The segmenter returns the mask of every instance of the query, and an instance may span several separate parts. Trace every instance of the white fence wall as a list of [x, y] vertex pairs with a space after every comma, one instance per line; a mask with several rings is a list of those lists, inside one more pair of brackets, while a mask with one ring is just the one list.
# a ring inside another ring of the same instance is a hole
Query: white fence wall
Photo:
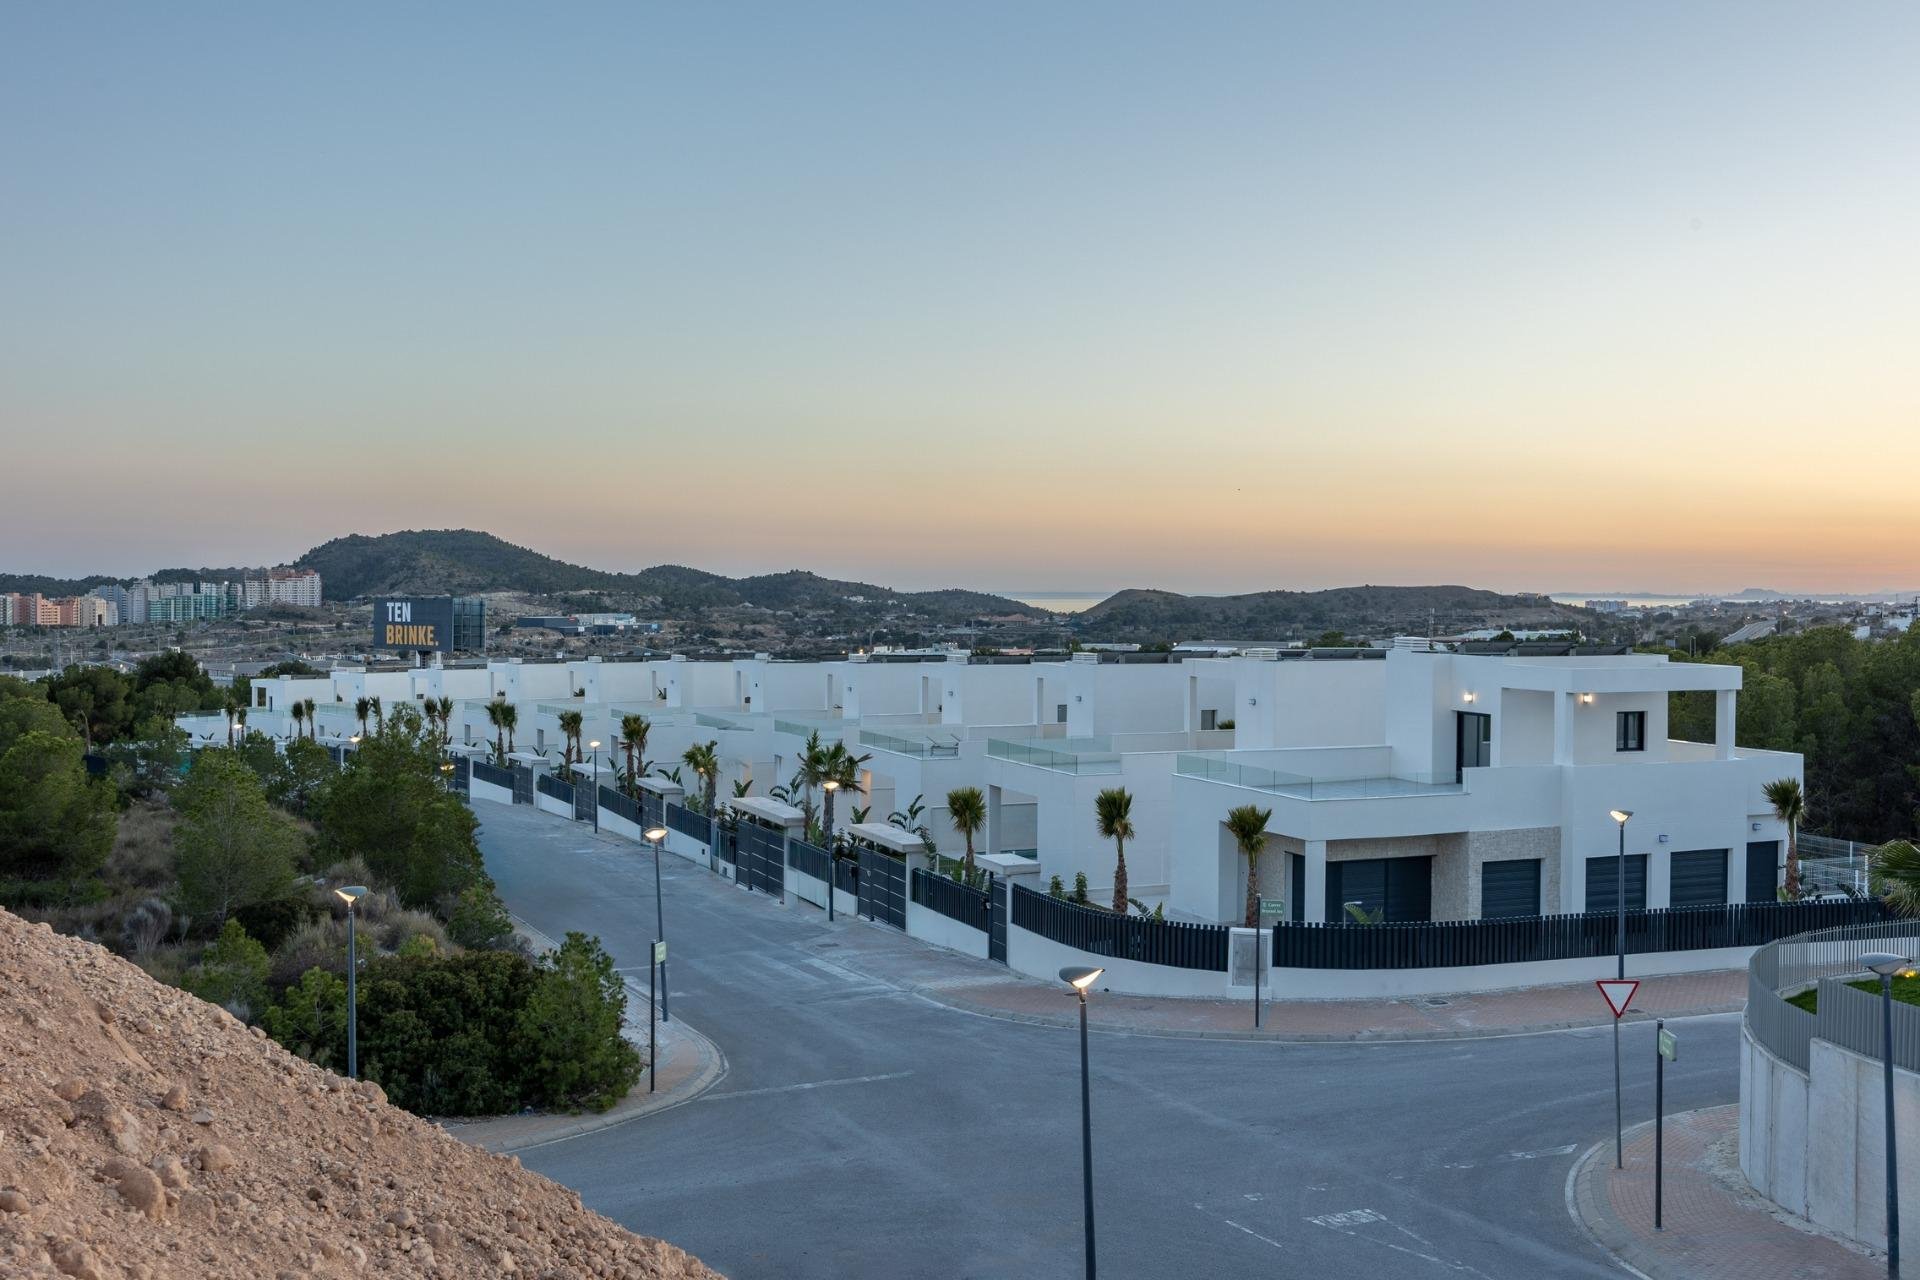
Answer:
[[470, 779], [470, 799], [483, 800], [501, 804], [511, 805], [513, 801], [511, 789], [483, 781], [476, 777]]

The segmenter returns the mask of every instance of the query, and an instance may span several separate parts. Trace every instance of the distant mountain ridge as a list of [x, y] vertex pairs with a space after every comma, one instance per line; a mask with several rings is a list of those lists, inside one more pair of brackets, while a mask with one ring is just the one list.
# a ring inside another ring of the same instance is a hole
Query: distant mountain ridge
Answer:
[[1492, 625], [1517, 629], [1574, 628], [1592, 623], [1597, 615], [1588, 610], [1559, 604], [1543, 595], [1500, 593], [1456, 585], [1400, 587], [1367, 585], [1312, 591], [1271, 591], [1225, 596], [1189, 596], [1167, 591], [1135, 589], [1121, 591], [1073, 618], [1074, 628], [1110, 639], [1147, 640], [1166, 638], [1269, 639], [1310, 638], [1330, 629], [1372, 638], [1394, 634], [1448, 634]]

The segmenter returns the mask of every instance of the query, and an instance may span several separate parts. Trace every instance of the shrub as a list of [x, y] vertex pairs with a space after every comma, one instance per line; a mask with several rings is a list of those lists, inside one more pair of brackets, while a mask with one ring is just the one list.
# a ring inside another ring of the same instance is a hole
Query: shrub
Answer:
[[533, 1055], [534, 1085], [547, 1105], [603, 1111], [615, 1104], [637, 1081], [642, 1070], [638, 1053], [620, 1034], [625, 1005], [625, 985], [598, 940], [570, 931], [561, 947], [541, 961], [541, 978], [520, 1017], [520, 1032]]
[[328, 1069], [344, 1070], [346, 1038], [346, 985], [343, 979], [322, 968], [306, 970], [297, 983], [288, 988], [280, 1002], [266, 1009], [261, 1024], [269, 1036], [296, 1054]]
[[460, 946], [475, 949], [513, 948], [517, 942], [511, 919], [490, 880], [484, 883], [471, 886], [459, 894], [446, 914], [448, 938]]
[[166, 938], [173, 926], [173, 912], [165, 900], [156, 897], [142, 900], [122, 917], [121, 941], [122, 951], [135, 956], [150, 955]]
[[174, 853], [171, 839], [177, 816], [167, 804], [148, 801], [133, 803], [120, 817], [115, 841], [103, 869], [103, 876], [109, 881], [153, 889], [167, 888], [174, 880]]
[[205, 1000], [222, 1006], [244, 1020], [250, 1020], [267, 1007], [266, 986], [271, 964], [266, 948], [249, 936], [237, 920], [227, 920], [218, 938], [203, 952], [200, 962], [186, 975], [185, 988]]
[[1077, 904], [1086, 905], [1089, 901], [1089, 888], [1087, 878], [1084, 872], [1076, 872], [1074, 879], [1074, 885], [1069, 899]]

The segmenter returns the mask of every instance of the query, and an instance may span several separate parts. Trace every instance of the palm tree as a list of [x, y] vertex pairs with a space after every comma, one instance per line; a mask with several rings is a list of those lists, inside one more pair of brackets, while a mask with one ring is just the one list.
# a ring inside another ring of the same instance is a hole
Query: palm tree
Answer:
[[367, 700], [377, 728], [384, 726], [384, 718], [381, 700], [378, 696], [369, 696]]
[[237, 697], [229, 691], [224, 701], [223, 708], [227, 724], [227, 741], [230, 746], [234, 740], [234, 731], [235, 715], [240, 704]]
[[244, 738], [245, 729], [249, 708], [245, 702], [238, 702], [234, 709], [233, 716]]
[[454, 702], [451, 697], [443, 695], [437, 699], [437, 703], [433, 700], [429, 700], [429, 705], [433, 705], [440, 723], [443, 748], [450, 744], [451, 736], [451, 718], [455, 710]]
[[1775, 817], [1787, 826], [1787, 850], [1784, 883], [1785, 898], [1790, 901], [1797, 900], [1800, 895], [1800, 873], [1797, 846], [1798, 829], [1807, 816], [1807, 807], [1802, 784], [1798, 779], [1788, 777], [1773, 781], [1764, 786], [1763, 795], [1771, 806]]
[[627, 778], [629, 794], [633, 793], [647, 766], [644, 756], [651, 727], [650, 722], [646, 716], [639, 714], [627, 714], [622, 716], [620, 723], [621, 745], [625, 753]]
[[860, 779], [861, 767], [871, 759], [870, 755], [855, 756], [848, 752], [843, 742], [835, 741], [822, 755], [820, 762], [820, 779], [823, 784], [830, 781], [837, 785], [825, 790], [822, 833], [824, 842], [831, 848], [833, 840], [833, 818], [835, 798], [841, 789], [853, 794], [864, 794]]
[[371, 710], [371, 703], [368, 697], [362, 695], [356, 699], [354, 710], [359, 723], [361, 733], [364, 737], [368, 731], [367, 721]]
[[511, 755], [514, 750], [514, 732], [517, 727], [517, 706], [510, 702], [500, 704], [500, 723], [506, 732], [506, 754]]
[[711, 740], [706, 743], [690, 746], [683, 754], [683, 762], [703, 783], [703, 810], [710, 817], [715, 813], [717, 781], [720, 764], [717, 754], [717, 741]]
[[813, 808], [813, 790], [826, 779], [827, 753], [816, 730], [809, 734], [798, 762], [795, 781], [804, 791], [805, 798], [802, 808], [810, 814]]
[[498, 701], [490, 701], [487, 705], [487, 716], [489, 723], [496, 729], [495, 756], [495, 765], [504, 766], [506, 762], [506, 756], [504, 742], [504, 712], [508, 704]]
[[579, 745], [583, 727], [583, 713], [576, 710], [558, 712], [557, 718], [559, 726], [566, 740], [566, 745], [563, 752], [563, 766], [569, 767], [579, 760]]
[[316, 704], [314, 699], [308, 698], [303, 700], [308, 736], [312, 740], [317, 730]]
[[305, 706], [303, 702], [295, 699], [290, 708], [290, 712], [296, 738], [304, 736]]
[[1125, 788], [1109, 788], [1099, 792], [1096, 797], [1096, 814], [1100, 835], [1115, 841], [1117, 858], [1114, 885], [1114, 911], [1124, 915], [1128, 908], [1127, 873], [1124, 857], [1124, 842], [1134, 836], [1134, 829], [1130, 819], [1132, 797]]
[[1887, 904], [1903, 915], [1920, 914], [1920, 847], [1913, 840], [1897, 839], [1883, 844], [1870, 853], [1868, 859], [1871, 892], [1885, 900]]
[[1237, 847], [1247, 860], [1246, 903], [1246, 927], [1258, 928], [1259, 923], [1259, 907], [1257, 865], [1266, 840], [1266, 826], [1272, 815], [1272, 809], [1264, 810], [1248, 803], [1230, 810], [1225, 821], [1226, 828], [1233, 837]]
[[946, 797], [946, 804], [952, 824], [963, 836], [965, 843], [962, 878], [971, 883], [975, 868], [974, 835], [985, 825], [987, 814], [985, 797], [978, 787], [967, 786], [949, 791]]

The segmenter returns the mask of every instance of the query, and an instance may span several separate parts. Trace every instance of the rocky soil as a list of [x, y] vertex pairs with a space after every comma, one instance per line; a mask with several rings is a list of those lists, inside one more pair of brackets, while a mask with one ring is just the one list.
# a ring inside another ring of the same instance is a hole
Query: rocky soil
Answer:
[[583, 1207], [576, 1193], [521, 1168], [516, 1159], [485, 1154], [386, 1102], [377, 1085], [351, 1082], [304, 1062], [216, 1007], [161, 984], [103, 949], [0, 911], [0, 1276], [89, 1280], [198, 1280], [203, 1277], [286, 1280], [360, 1276], [718, 1279], [716, 1274], [672, 1245], [637, 1236]]

